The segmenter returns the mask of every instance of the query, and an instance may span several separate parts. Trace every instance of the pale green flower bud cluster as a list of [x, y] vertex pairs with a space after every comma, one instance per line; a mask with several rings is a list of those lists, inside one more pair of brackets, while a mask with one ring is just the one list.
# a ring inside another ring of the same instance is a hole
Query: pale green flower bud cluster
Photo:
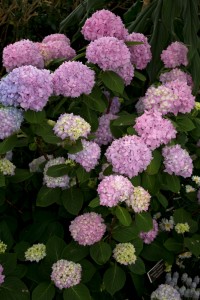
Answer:
[[0, 239], [0, 254], [5, 253], [6, 249], [7, 249], [7, 245], [2, 241]]
[[40, 243], [36, 244], [35, 243], [32, 247], [28, 248], [26, 252], [25, 253], [25, 257], [27, 261], [32, 261], [30, 262], [34, 261], [38, 262], [43, 259], [46, 255], [46, 246], [44, 244]]
[[2, 158], [1, 160], [0, 158], [0, 173], [3, 173], [3, 175], [9, 175], [13, 176], [15, 172], [15, 168], [16, 168], [14, 164], [7, 159], [6, 158]]
[[175, 227], [175, 231], [179, 234], [182, 234], [186, 232], [189, 232], [190, 228], [190, 225], [189, 227], [188, 223], [177, 223]]
[[134, 264], [136, 262], [135, 247], [130, 243], [118, 243], [113, 251], [113, 256], [118, 263], [126, 265]]

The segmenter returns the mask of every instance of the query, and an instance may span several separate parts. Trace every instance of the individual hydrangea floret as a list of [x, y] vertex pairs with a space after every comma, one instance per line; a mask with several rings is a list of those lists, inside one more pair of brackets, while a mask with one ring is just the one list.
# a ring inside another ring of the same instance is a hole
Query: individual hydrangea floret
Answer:
[[82, 140], [83, 150], [75, 154], [68, 154], [68, 157], [73, 160], [80, 164], [84, 169], [88, 172], [95, 168], [95, 167], [98, 163], [99, 157], [100, 159], [101, 150], [98, 144], [94, 142], [90, 141]]
[[2, 265], [0, 263], [0, 285], [2, 285], [3, 284], [5, 279], [5, 275], [3, 275], [3, 273], [4, 269]]
[[52, 159], [47, 162], [44, 169], [44, 175], [43, 182], [47, 187], [52, 188], [60, 187], [63, 188], [67, 188], [69, 187], [69, 183], [70, 179], [68, 175], [66, 175], [58, 177], [52, 177], [47, 175], [47, 171], [49, 168], [50, 167], [55, 165], [64, 164], [65, 162], [65, 158], [63, 157], [57, 157], [59, 158]]
[[58, 33], [54, 33], [56, 34], [51, 34], [45, 37], [42, 41], [42, 43], [45, 43], [57, 41], [62, 41], [68, 44], [70, 44], [70, 40], [69, 39], [66, 35]]
[[151, 295], [151, 300], [181, 300], [180, 294], [179, 293], [176, 289], [171, 286], [167, 284], [161, 284]]
[[95, 137], [94, 141], [99, 145], [106, 145], [110, 143], [114, 138], [111, 132], [110, 127], [110, 123], [111, 121], [116, 119], [118, 117], [110, 113], [107, 114], [103, 115], [99, 118], [99, 126], [96, 132], [95, 133]]
[[165, 145], [169, 142], [176, 137], [176, 131], [170, 120], [165, 119], [163, 118], [161, 113], [156, 111], [145, 111], [145, 113], [136, 119], [136, 123], [134, 127], [136, 131], [148, 147], [152, 150], [153, 150], [159, 147], [160, 145], [165, 144]]
[[128, 36], [128, 32], [123, 23], [120, 17], [115, 15], [115, 14], [108, 10], [102, 9], [103, 10], [96, 11], [91, 17], [87, 19], [81, 31], [81, 32], [84, 36], [85, 39], [91, 41], [98, 39], [102, 37], [115, 37], [121, 40], [123, 40]]
[[[44, 170], [41, 168], [41, 164], [44, 164], [42, 163], [47, 162], [46, 158], [43, 156], [41, 156], [35, 159], [30, 163], [29, 164], [29, 168], [30, 172], [34, 173], [35, 172], [41, 172]], [[48, 160], [54, 159], [53, 158], [53, 156], [51, 155], [47, 155]]]
[[72, 262], [67, 260], [62, 259], [53, 264], [52, 268], [51, 279], [54, 282], [55, 286], [61, 290], [64, 288], [69, 288], [76, 285], [80, 283], [81, 279], [82, 268], [80, 264]]
[[158, 233], [158, 224], [156, 220], [153, 220], [153, 229], [147, 232], [140, 232], [140, 237], [143, 241], [145, 244], [149, 244], [153, 242], [153, 241], [156, 237]]
[[131, 194], [133, 194], [134, 189], [132, 183], [125, 177], [121, 175], [109, 175], [111, 176], [106, 176], [100, 183], [98, 186], [97, 191], [99, 195], [100, 200], [100, 204], [106, 206], [111, 207], [115, 206], [120, 202], [122, 202], [130, 198]]
[[200, 186], [200, 177], [198, 176], [194, 176], [196, 175], [192, 176], [192, 181], [194, 181], [199, 188]]
[[15, 173], [15, 168], [16, 168], [14, 164], [7, 159], [6, 158], [2, 158], [1, 160], [0, 158], [0, 173], [2, 173], [4, 175], [8, 175], [13, 176]]
[[66, 113], [61, 115], [60, 116], [55, 125], [53, 129], [55, 134], [63, 140], [67, 138], [68, 138], [73, 141], [75, 141], [81, 137], [85, 137], [86, 138], [90, 132], [91, 128], [90, 124], [84, 120], [84, 119], [79, 116], [77, 116], [72, 113], [70, 114]]
[[150, 203], [151, 196], [143, 187], [139, 186], [138, 187], [134, 187], [134, 190], [132, 194], [126, 201], [127, 206], [131, 207], [134, 211], [134, 212], [138, 213], [143, 211], [147, 211], [149, 207]]
[[75, 61], [71, 62], [71, 61], [63, 63], [54, 73], [53, 76], [53, 83], [54, 91], [55, 95], [62, 95], [66, 97], [70, 97], [74, 98], [78, 97], [82, 94], [90, 94], [95, 83], [95, 74], [93, 70], [92, 70], [81, 62]]
[[143, 34], [139, 33], [133, 32], [127, 37], [126, 41], [138, 42], [142, 42], [142, 44], [129, 46], [128, 47], [130, 51], [131, 55], [131, 63], [135, 65], [135, 68], [141, 70], [145, 69], [147, 65], [151, 60], [152, 56], [151, 51], [151, 47], [147, 39]]
[[2, 241], [0, 239], [0, 254], [5, 253], [6, 249], [7, 249], [7, 245]]
[[179, 234], [182, 234], [186, 232], [189, 232], [190, 228], [189, 224], [187, 223], [177, 223], [175, 227], [175, 231]]
[[188, 61], [187, 57], [188, 49], [185, 45], [179, 42], [174, 42], [169, 45], [166, 50], [163, 50], [161, 55], [161, 59], [163, 62], [165, 67], [168, 68], [174, 68], [182, 65], [186, 66], [188, 65]]
[[77, 217], [72, 221], [70, 227], [69, 225], [69, 230], [74, 240], [78, 242], [80, 245], [84, 245], [84, 246], [88, 245], [92, 245], [97, 242], [101, 240], [106, 230], [106, 226], [103, 219], [101, 215], [94, 212], [90, 212], [92, 213], [84, 213], [84, 214]]
[[0, 101], [3, 105], [7, 106], [11, 105], [16, 106], [20, 105], [23, 109], [28, 110], [28, 109], [36, 111], [40, 111], [43, 109], [53, 92], [52, 77], [49, 70], [40, 70], [33, 66], [23, 66], [15, 69], [0, 81]]
[[35, 261], [38, 262], [43, 259], [46, 255], [46, 246], [44, 244], [40, 243], [36, 244], [35, 244], [31, 247], [26, 250], [25, 254], [25, 258], [27, 261], [31, 261], [31, 262]]
[[29, 40], [22, 40], [17, 42], [16, 42], [7, 46], [3, 49], [3, 65], [6, 69], [7, 72], [11, 72], [15, 68], [27, 65], [31, 65], [36, 67], [40, 69], [44, 68], [44, 62], [43, 58], [34, 42], [33, 42]]
[[164, 84], [168, 82], [175, 81], [173, 80], [178, 80], [182, 82], [186, 82], [191, 88], [193, 85], [193, 83], [191, 75], [177, 68], [175, 68], [168, 72], [162, 73], [160, 76], [159, 80]]
[[174, 220], [172, 216], [171, 215], [169, 219], [163, 218], [162, 218], [160, 223], [159, 225], [161, 230], [163, 231], [167, 231], [167, 232], [171, 231], [174, 227]]
[[21, 125], [23, 121], [23, 115], [22, 111], [16, 108], [13, 107], [3, 108], [4, 107], [0, 108], [0, 118], [1, 122], [0, 139], [4, 139], [8, 137], [19, 130]]
[[166, 172], [171, 175], [173, 174], [184, 177], [184, 178], [191, 177], [193, 169], [193, 165], [192, 160], [186, 150], [181, 148], [181, 146], [177, 144], [178, 145], [170, 146], [165, 146], [162, 151], [162, 154], [164, 158], [165, 173]]
[[105, 155], [109, 163], [111, 163], [113, 167], [113, 171], [123, 175], [125, 175], [131, 178], [138, 175], [140, 173], [145, 170], [150, 163], [152, 159], [152, 155], [151, 151], [142, 140], [140, 137], [134, 136], [129, 136], [127, 135], [112, 142], [112, 143], [107, 149]]
[[137, 258], [135, 254], [135, 248], [133, 244], [129, 243], [121, 243], [117, 244], [113, 251], [113, 256], [115, 260], [119, 263], [124, 265], [128, 265], [135, 264]]

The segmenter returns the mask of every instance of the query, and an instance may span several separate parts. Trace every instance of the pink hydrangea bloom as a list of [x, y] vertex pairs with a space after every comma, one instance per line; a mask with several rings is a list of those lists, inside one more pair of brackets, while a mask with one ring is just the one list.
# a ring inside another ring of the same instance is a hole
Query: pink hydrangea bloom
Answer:
[[37, 43], [37, 45], [41, 54], [43, 58], [46, 63], [52, 60], [62, 58], [68, 60], [72, 59], [76, 54], [75, 50], [69, 46], [69, 44], [63, 41], [49, 41], [51, 42], [41, 43]]
[[42, 43], [45, 43], [57, 41], [62, 41], [68, 43], [66, 44], [70, 44], [70, 40], [69, 39], [66, 35], [58, 33], [54, 33], [56, 34], [51, 34], [45, 37], [42, 41]]
[[130, 84], [134, 76], [134, 68], [132, 64], [131, 63], [127, 63], [127, 64], [114, 70], [124, 81], [124, 83], [126, 86]]
[[99, 126], [96, 132], [95, 133], [96, 138], [94, 140], [97, 144], [101, 146], [102, 145], [106, 145], [110, 143], [114, 138], [110, 130], [110, 124], [111, 120], [113, 120], [117, 118], [118, 117], [110, 113], [108, 114], [102, 115], [99, 119]]
[[102, 9], [103, 10], [96, 11], [91, 17], [87, 19], [81, 31], [81, 32], [86, 40], [92, 41], [105, 36], [115, 37], [119, 39], [123, 40], [127, 37], [128, 33], [128, 32], [123, 23], [120, 17], [115, 15], [115, 14], [108, 10]]
[[193, 169], [193, 165], [192, 160], [188, 153], [184, 148], [183, 150], [179, 144], [172, 146], [165, 146], [162, 151], [162, 156], [163, 154], [164, 160], [165, 172], [169, 173], [171, 176], [174, 172], [175, 175], [185, 177], [183, 178], [191, 177]]
[[152, 159], [152, 155], [151, 151], [142, 140], [140, 137], [134, 136], [128, 136], [128, 135], [113, 141], [111, 145], [107, 149], [106, 154], [107, 160], [111, 163], [113, 167], [113, 171], [123, 175], [125, 175], [131, 178], [138, 175], [141, 172], [145, 170], [150, 163]]
[[125, 201], [127, 205], [127, 206], [131, 207], [134, 211], [134, 212], [139, 213], [143, 211], [147, 211], [149, 207], [150, 203], [151, 196], [143, 187], [139, 186], [138, 187], [134, 187], [134, 190], [130, 197]]
[[54, 282], [55, 286], [59, 288], [60, 290], [64, 288], [69, 288], [76, 285], [80, 283], [81, 279], [82, 268], [80, 264], [69, 261], [62, 259], [53, 264], [52, 268], [51, 279]]
[[160, 76], [159, 80], [164, 84], [168, 82], [175, 81], [173, 80], [178, 80], [182, 82], [186, 82], [188, 85], [192, 87], [193, 85], [193, 83], [191, 75], [177, 68], [175, 68], [168, 72], [162, 73]]
[[40, 111], [43, 109], [53, 92], [52, 78], [50, 72], [47, 70], [40, 70], [35, 67], [30, 65], [31, 66], [23, 66], [15, 69], [0, 81], [0, 101], [3, 105], [7, 106], [11, 105], [16, 106], [21, 106], [25, 110], [30, 109], [36, 111]]
[[90, 212], [92, 213], [84, 213], [84, 214], [77, 217], [72, 221], [70, 227], [69, 225], [69, 230], [74, 240], [78, 242], [80, 245], [84, 245], [84, 246], [88, 245], [92, 245], [97, 242], [101, 240], [106, 230], [106, 226], [103, 219], [101, 215], [94, 212]]
[[99, 195], [101, 205], [111, 207], [115, 206], [120, 202], [122, 202], [130, 198], [131, 194], [132, 194], [134, 189], [132, 183], [125, 177], [121, 175], [109, 175], [111, 176], [106, 176], [100, 183], [98, 186], [97, 191]]
[[151, 51], [151, 47], [149, 44], [147, 39], [143, 34], [134, 32], [130, 34], [129, 35], [126, 40], [129, 41], [131, 41], [142, 42], [143, 44], [128, 46], [129, 49], [131, 54], [131, 62], [135, 65], [136, 69], [137, 69], [141, 70], [146, 68], [147, 64], [151, 61], [152, 56]]
[[91, 128], [90, 124], [85, 121], [84, 119], [79, 116], [74, 115], [73, 113], [69, 114], [65, 113], [66, 114], [61, 114], [55, 125], [53, 129], [55, 134], [63, 140], [67, 138], [68, 138], [73, 141], [76, 141], [78, 138], [83, 137], [87, 137], [90, 132]]
[[86, 58], [87, 58], [89, 62], [96, 64], [102, 69], [105, 71], [106, 70], [110, 70], [114, 71], [118, 68], [120, 68], [124, 66], [125, 65], [130, 63], [130, 52], [128, 48], [123, 41], [116, 39], [118, 38], [112, 37], [103, 37], [96, 40], [94, 41], [89, 44], [86, 50]]
[[33, 42], [29, 40], [23, 40], [16, 42], [7, 46], [3, 49], [3, 65], [6, 69], [7, 73], [18, 67], [24, 66], [27, 65], [31, 65], [36, 67], [40, 69], [44, 68], [44, 62], [43, 58], [34, 42]]
[[98, 163], [99, 157], [100, 159], [101, 150], [98, 144], [94, 142], [83, 140], [82, 139], [83, 150], [75, 154], [68, 154], [68, 157], [73, 160], [80, 164], [84, 169], [88, 172], [95, 168], [95, 167]]
[[3, 284], [5, 279], [5, 275], [3, 275], [3, 273], [4, 269], [2, 265], [0, 263], [0, 285], [2, 285]]
[[82, 94], [90, 94], [95, 83], [95, 74], [93, 70], [92, 70], [88, 67], [80, 62], [75, 61], [71, 62], [70, 61], [64, 63], [54, 72], [53, 77], [53, 83], [54, 91], [55, 95], [61, 95], [74, 98], [78, 97]]
[[188, 61], [187, 57], [188, 49], [185, 45], [177, 41], [172, 43], [167, 47], [167, 49], [162, 51], [161, 58], [166, 68], [174, 68], [181, 65], [187, 66], [188, 65]]
[[3, 108], [4, 107], [0, 108], [0, 118], [1, 122], [0, 139], [4, 139], [9, 136], [18, 131], [19, 131], [21, 124], [23, 120], [23, 115], [22, 111], [13, 107]]
[[136, 119], [136, 123], [134, 127], [139, 136], [141, 136], [142, 139], [148, 147], [152, 150], [157, 149], [160, 145], [164, 144], [166, 145], [172, 139], [176, 137], [176, 131], [170, 120], [165, 119], [163, 118], [161, 113], [156, 111], [145, 111], [145, 113]]
[[149, 244], [153, 242], [153, 241], [156, 237], [158, 233], [158, 224], [156, 220], [153, 220], [153, 229], [147, 232], [140, 232], [140, 237], [143, 241], [145, 244]]

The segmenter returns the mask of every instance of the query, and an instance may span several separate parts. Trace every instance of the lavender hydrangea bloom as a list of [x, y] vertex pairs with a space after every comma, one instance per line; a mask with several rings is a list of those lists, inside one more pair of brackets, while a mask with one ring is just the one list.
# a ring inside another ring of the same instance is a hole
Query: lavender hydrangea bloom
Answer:
[[17, 42], [16, 42], [7, 46], [3, 49], [3, 65], [6, 69], [7, 72], [11, 72], [15, 68], [27, 65], [31, 65], [36, 67], [40, 69], [44, 68], [44, 62], [43, 58], [34, 42], [33, 42], [29, 40], [22, 40]]
[[47, 70], [40, 70], [33, 66], [23, 66], [15, 69], [0, 81], [0, 101], [3, 105], [7, 106], [11, 105], [16, 106], [20, 106], [26, 110], [30, 109], [36, 111], [41, 111], [47, 103], [48, 99], [53, 93], [52, 78], [50, 72]]
[[168, 72], [162, 73], [160, 76], [159, 80], [164, 84], [168, 82], [175, 81], [173, 80], [178, 80], [182, 82], [186, 82], [188, 85], [192, 87], [193, 85], [193, 83], [191, 75], [177, 68], [175, 68]]
[[84, 246], [88, 245], [92, 245], [97, 242], [101, 240], [106, 230], [106, 226], [103, 219], [101, 215], [94, 212], [90, 212], [92, 213], [84, 213], [84, 214], [77, 217], [72, 221], [70, 227], [69, 225], [69, 230], [74, 240], [78, 242], [80, 245], [84, 245]]
[[132, 64], [131, 63], [131, 62], [126, 64], [121, 67], [117, 68], [114, 70], [112, 71], [115, 71], [124, 81], [124, 83], [126, 86], [130, 84], [134, 76], [134, 68]]
[[180, 294], [179, 293], [176, 289], [169, 285], [165, 284], [161, 284], [151, 295], [151, 300], [181, 300]]
[[153, 229], [147, 232], [140, 232], [140, 237], [143, 241], [146, 244], [150, 244], [156, 237], [158, 233], [158, 224], [156, 220], [153, 220]]
[[91, 17], [87, 19], [81, 31], [81, 32], [86, 40], [92, 41], [105, 36], [115, 37], [119, 39], [123, 40], [127, 37], [128, 33], [128, 32], [123, 23], [120, 17], [115, 15], [115, 14], [108, 10], [102, 9], [103, 10], [96, 11]]
[[109, 102], [111, 101], [111, 104], [109, 109], [109, 113], [113, 114], [113, 115], [118, 113], [120, 110], [120, 106], [121, 104], [118, 97], [114, 97], [112, 98], [110, 97], [110, 93], [107, 91], [105, 91], [104, 94]]
[[102, 115], [99, 119], [99, 126], [96, 132], [95, 133], [96, 138], [94, 140], [97, 144], [101, 146], [102, 145], [106, 145], [110, 143], [114, 138], [111, 132], [110, 128], [110, 124], [111, 120], [113, 120], [117, 118], [118, 117], [110, 113], [108, 114]]
[[2, 285], [3, 284], [5, 279], [5, 275], [3, 275], [3, 273], [4, 269], [2, 265], [0, 263], [0, 285]]
[[146, 68], [147, 64], [151, 61], [152, 56], [151, 51], [151, 47], [147, 39], [143, 34], [134, 32], [128, 36], [126, 40], [129, 41], [142, 42], [142, 44], [130, 46], [127, 47], [129, 48], [131, 55], [131, 63], [133, 63], [137, 69], [141, 70]]
[[93, 70], [92, 70], [88, 67], [80, 62], [76, 61], [72, 61], [74, 62], [66, 62], [64, 63], [54, 72], [53, 77], [53, 83], [54, 91], [55, 95], [61, 95], [74, 98], [78, 97], [82, 94], [90, 94], [95, 83], [95, 74]]
[[12, 107], [7, 107], [9, 108], [0, 108], [0, 118], [1, 122], [0, 139], [4, 139], [9, 136], [18, 131], [19, 131], [21, 124], [23, 121], [23, 115], [22, 111], [16, 108]]
[[66, 35], [58, 33], [54, 33], [56, 34], [51, 34], [45, 37], [42, 41], [42, 43], [45, 43], [57, 41], [62, 41], [68, 44], [70, 44], [70, 40], [69, 39]]
[[169, 173], [171, 176], [174, 172], [175, 175], [185, 177], [183, 178], [191, 177], [193, 169], [193, 165], [192, 160], [189, 155], [187, 151], [184, 149], [182, 149], [180, 145], [176, 145], [172, 146], [165, 146], [162, 151], [162, 156], [163, 154], [164, 160], [165, 172]]
[[132, 184], [126, 177], [119, 175], [111, 175], [106, 177], [102, 180], [98, 186], [97, 191], [99, 195], [100, 200], [100, 204], [106, 206], [111, 207], [115, 206], [120, 202], [122, 202], [130, 198], [131, 194], [132, 194], [134, 189]]
[[169, 45], [166, 50], [163, 50], [161, 55], [161, 59], [163, 62], [166, 68], [173, 68], [177, 67], [181, 65], [187, 66], [188, 65], [188, 61], [187, 57], [188, 49], [185, 45], [179, 42], [174, 42]]
[[174, 127], [170, 121], [166, 119], [163, 118], [161, 113], [156, 111], [146, 111], [145, 113], [136, 119], [136, 123], [134, 127], [136, 131], [148, 147], [152, 150], [153, 150], [159, 147], [160, 145], [165, 144], [165, 145], [172, 139], [176, 137], [176, 133], [177, 133]]
[[106, 155], [107, 159], [113, 166], [113, 171], [123, 175], [125, 175], [131, 178], [138, 175], [141, 172], [145, 170], [150, 163], [152, 159], [152, 155], [151, 151], [142, 140], [140, 137], [134, 136], [127, 136], [129, 135], [123, 137], [112, 142], [112, 144], [108, 148], [105, 155]]
[[99, 157], [100, 159], [101, 150], [98, 144], [94, 142], [83, 140], [82, 139], [83, 150], [75, 154], [68, 154], [68, 157], [73, 160], [80, 164], [84, 169], [88, 172], [95, 168], [95, 167], [98, 163]]

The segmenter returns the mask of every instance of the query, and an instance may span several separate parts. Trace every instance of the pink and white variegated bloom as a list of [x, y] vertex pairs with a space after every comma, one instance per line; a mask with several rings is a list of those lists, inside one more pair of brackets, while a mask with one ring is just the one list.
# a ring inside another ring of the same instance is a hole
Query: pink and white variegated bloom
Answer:
[[153, 241], [156, 237], [158, 233], [158, 224], [156, 220], [153, 220], [153, 229], [147, 232], [140, 232], [140, 237], [143, 241], [145, 244], [149, 244], [153, 242]]
[[143, 187], [139, 186], [138, 187], [134, 187], [134, 190], [130, 197], [125, 201], [128, 207], [132, 208], [133, 209], [135, 213], [139, 213], [143, 211], [147, 211], [149, 207], [150, 203], [151, 196]]
[[165, 72], [160, 75], [159, 80], [164, 84], [168, 82], [174, 81], [177, 80], [184, 82], [186, 82], [191, 88], [193, 85], [193, 83], [191, 75], [177, 68], [175, 68], [168, 72]]

